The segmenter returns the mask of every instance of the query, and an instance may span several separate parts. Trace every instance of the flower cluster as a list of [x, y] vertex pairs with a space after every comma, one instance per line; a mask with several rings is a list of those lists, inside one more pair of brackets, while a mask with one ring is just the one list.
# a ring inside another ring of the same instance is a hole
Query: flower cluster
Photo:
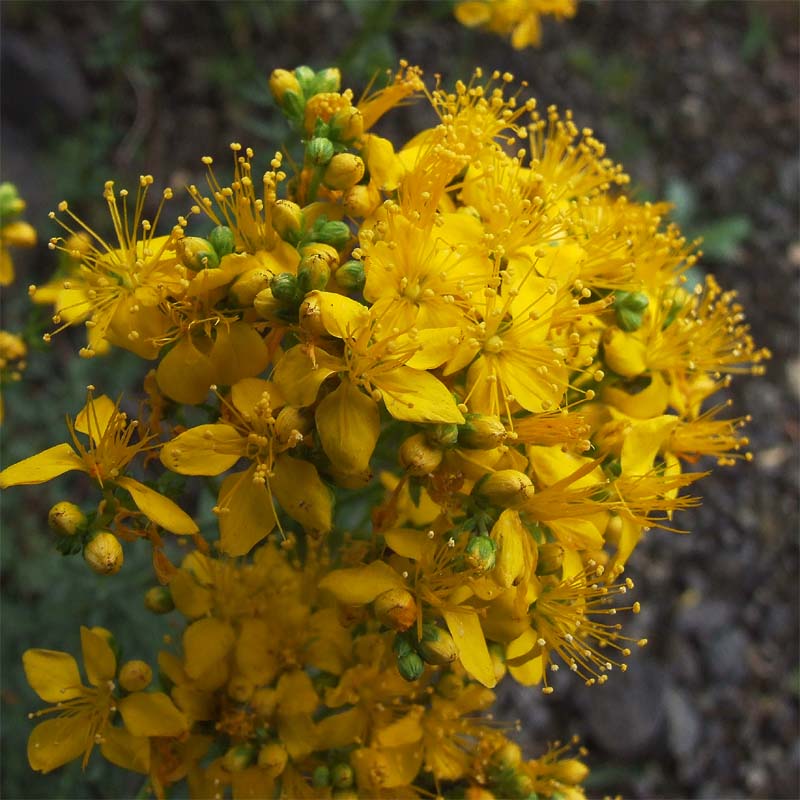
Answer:
[[471, 28], [479, 28], [503, 36], [510, 36], [510, 41], [513, 48], [519, 50], [529, 47], [537, 47], [541, 43], [542, 33], [541, 18], [550, 16], [560, 20], [575, 16], [577, 9], [577, 0], [459, 0], [455, 7], [455, 16], [461, 24]]
[[[493, 688], [505, 676], [550, 695], [559, 669], [588, 685], [603, 685], [646, 640], [627, 635], [620, 620], [640, 610], [624, 565], [645, 530], [674, 529], [673, 512], [698, 502], [683, 491], [704, 474], [688, 467], [707, 455], [724, 465], [749, 456], [740, 418], [724, 417], [725, 403], [707, 403], [736, 373], [759, 373], [768, 354], [754, 345], [733, 292], [723, 292], [711, 277], [693, 287], [686, 276], [699, 254], [665, 218], [667, 205], [636, 202], [625, 194], [628, 177], [593, 134], [551, 106], [541, 113], [509, 74], [475, 72], [469, 83], [427, 86], [419, 69], [403, 64], [391, 81], [356, 101], [335, 70], [275, 70], [269, 84], [303, 151], [274, 154], [265, 173], [256, 172], [254, 151], [233, 143], [233, 175], [225, 180], [207, 156], [207, 187], [189, 186], [187, 206], [161, 234], [171, 188], [149, 214], [151, 176], [142, 176], [135, 198], [107, 183], [104, 192], [116, 236], [109, 244], [62, 203], [53, 215], [66, 233], [50, 243], [70, 256], [66, 271], [30, 295], [54, 306], [52, 334], [74, 324], [86, 327], [85, 358], [124, 348], [150, 363], [136, 417], [90, 386], [86, 404], [68, 423], [69, 440], [0, 471], [0, 487], [41, 483], [70, 471], [87, 475], [98, 502], [91, 510], [63, 500], [48, 515], [63, 554], [82, 553], [91, 569], [111, 576], [123, 566], [123, 542], [149, 541], [157, 584], [144, 599], [151, 612], [182, 616], [182, 635], [158, 656], [161, 691], [147, 690], [153, 671], [141, 661], [118, 664], [108, 631], [81, 629], [88, 688], [67, 654], [34, 649], [24, 654], [28, 680], [55, 716], [34, 728], [28, 749], [32, 768], [45, 772], [91, 752], [95, 743], [111, 762], [144, 774], [158, 797], [185, 778], [192, 797], [545, 797], [581, 798], [585, 767], [572, 743], [527, 761], [510, 737], [515, 726], [492, 719]], [[385, 113], [416, 98], [428, 103], [438, 121], [399, 146], [373, 131]], [[211, 489], [215, 525], [198, 524], [203, 493]], [[177, 563], [172, 533], [189, 552]]]

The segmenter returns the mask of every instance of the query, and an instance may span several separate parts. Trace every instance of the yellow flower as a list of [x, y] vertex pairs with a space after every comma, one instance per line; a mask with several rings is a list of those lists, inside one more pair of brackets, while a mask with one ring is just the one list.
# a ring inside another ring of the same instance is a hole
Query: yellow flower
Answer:
[[15, 218], [25, 209], [25, 201], [20, 198], [14, 185], [4, 181], [0, 186], [0, 286], [10, 285], [14, 280], [14, 267], [8, 248], [15, 247], [29, 248], [35, 246], [37, 237], [34, 228], [28, 223]]
[[[101, 629], [80, 628], [84, 667], [90, 686], [83, 686], [75, 659], [67, 653], [38, 649], [27, 650], [22, 656], [27, 681], [43, 701], [55, 704], [30, 716], [53, 714], [58, 716], [39, 723], [31, 733], [28, 744], [28, 756], [31, 767], [36, 771], [47, 772], [82, 756], [85, 769], [94, 746], [100, 743], [105, 757], [126, 769], [147, 773], [150, 761], [149, 737], [175, 737], [184, 733], [188, 726], [187, 720], [164, 693], [133, 692], [120, 699], [115, 682], [117, 664], [115, 655]], [[112, 720], [118, 710], [125, 728], [113, 727]]]
[[[72, 444], [60, 444], [5, 468], [0, 474], [0, 488], [44, 483], [69, 471], [81, 471], [87, 473], [103, 489], [121, 488], [129, 493], [134, 503], [144, 516], [165, 529], [180, 535], [195, 535], [199, 530], [194, 521], [172, 501], [135, 479], [124, 474], [127, 467], [142, 452], [153, 449], [152, 434], [141, 435], [137, 441], [131, 441], [138, 428], [138, 421], [129, 422], [126, 414], [120, 410], [119, 405], [104, 395], [94, 398], [93, 387], [89, 387], [87, 403], [74, 420], [67, 420]], [[76, 433], [88, 435], [88, 445], [84, 445]]]

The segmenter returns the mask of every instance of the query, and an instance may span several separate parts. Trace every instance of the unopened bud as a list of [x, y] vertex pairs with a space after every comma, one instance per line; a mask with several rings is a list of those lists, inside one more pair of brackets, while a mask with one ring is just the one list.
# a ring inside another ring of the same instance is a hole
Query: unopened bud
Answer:
[[442, 674], [436, 686], [436, 692], [447, 699], [454, 700], [460, 695], [464, 688], [464, 679], [459, 675], [453, 672], [449, 671]]
[[173, 599], [169, 588], [162, 586], [154, 586], [145, 593], [144, 602], [145, 607], [154, 614], [165, 614], [171, 612], [175, 607]]
[[51, 529], [56, 533], [62, 536], [73, 536], [86, 530], [87, 520], [86, 516], [77, 505], [68, 501], [62, 501], [53, 505], [48, 514], [48, 523]]
[[27, 248], [35, 246], [37, 239], [36, 231], [30, 223], [20, 220], [16, 220], [4, 225], [2, 229], [3, 240], [5, 246], [9, 246]]
[[637, 330], [641, 327], [644, 313], [650, 303], [647, 295], [641, 292], [615, 291], [614, 307], [617, 323], [622, 330], [629, 332]]
[[15, 216], [21, 213], [25, 208], [25, 201], [19, 197], [18, 191], [15, 185], [10, 182], [2, 182], [0, 185], [0, 223], [4, 226]]
[[341, 71], [337, 68], [326, 68], [316, 72], [313, 78], [313, 85], [314, 93], [338, 92], [341, 85]]
[[330, 785], [330, 771], [328, 767], [324, 765], [318, 765], [312, 772], [312, 786], [315, 788], [323, 788]]
[[294, 73], [283, 69], [275, 69], [272, 73], [269, 79], [269, 88], [276, 102], [282, 107], [284, 106], [287, 92], [293, 93], [296, 98], [300, 98], [303, 93], [299, 82]]
[[273, 274], [270, 270], [264, 267], [256, 267], [242, 273], [236, 280], [229, 291], [232, 300], [240, 307], [252, 306], [257, 295], [263, 290], [270, 287]]
[[272, 224], [274, 229], [282, 239], [291, 242], [295, 236], [302, 230], [304, 222], [303, 211], [299, 205], [289, 200], [282, 199], [274, 202], [271, 208], [271, 216]]
[[361, 158], [351, 153], [341, 153], [334, 156], [328, 164], [323, 177], [324, 184], [329, 188], [337, 190], [346, 190], [360, 182], [365, 172], [365, 164]]
[[536, 569], [536, 575], [549, 575], [557, 572], [562, 568], [564, 553], [564, 547], [560, 544], [556, 542], [542, 544], [538, 546], [538, 559]]
[[345, 192], [342, 198], [343, 207], [346, 213], [352, 217], [367, 217], [376, 209], [381, 202], [382, 198], [380, 193], [376, 187], [371, 182], [368, 184], [358, 184], [352, 187]]
[[405, 631], [416, 622], [418, 609], [413, 595], [404, 588], [394, 588], [386, 591], [376, 597], [373, 603], [374, 612], [377, 619], [385, 625], [398, 631]]
[[459, 435], [459, 430], [457, 425], [453, 423], [440, 423], [435, 425], [427, 427], [425, 432], [428, 440], [433, 446], [442, 449], [448, 449], [453, 447], [457, 444]]
[[130, 692], [135, 692], [143, 690], [151, 683], [152, 677], [152, 669], [146, 662], [139, 660], [132, 660], [123, 664], [119, 673], [119, 683], [124, 690]]
[[348, 788], [352, 786], [354, 781], [354, 776], [352, 768], [349, 764], [340, 762], [334, 765], [330, 771], [330, 780], [332, 785], [336, 788]]
[[520, 746], [514, 742], [507, 741], [497, 750], [491, 755], [491, 765], [502, 770], [513, 770], [517, 768], [522, 760], [522, 752]]
[[589, 768], [583, 763], [577, 759], [565, 759], [557, 762], [554, 767], [552, 774], [557, 780], [569, 785], [579, 785], [585, 780], [589, 773]]
[[230, 748], [224, 755], [222, 759], [222, 764], [225, 769], [230, 772], [239, 772], [247, 768], [253, 761], [255, 757], [255, 746], [248, 744], [241, 744]]
[[471, 449], [491, 450], [503, 444], [508, 435], [505, 427], [498, 416], [468, 415], [466, 424], [459, 426], [458, 440], [460, 446]]
[[313, 417], [301, 409], [293, 406], [284, 406], [278, 414], [275, 423], [275, 437], [283, 444], [288, 444], [295, 440], [293, 445], [299, 443], [298, 434], [301, 438], [311, 431], [313, 424]]
[[402, 655], [397, 655], [397, 667], [400, 674], [406, 681], [412, 682], [420, 678], [424, 671], [424, 663], [422, 658], [415, 650]]
[[330, 120], [330, 133], [331, 137], [341, 142], [347, 143], [360, 138], [363, 134], [364, 130], [364, 122], [362, 113], [355, 107], [349, 106], [337, 112]]
[[534, 495], [534, 489], [531, 479], [525, 474], [517, 470], [505, 469], [487, 475], [476, 484], [472, 493], [486, 499], [493, 505], [498, 507], [509, 508], [519, 507]]
[[299, 290], [304, 294], [314, 290], [324, 290], [329, 280], [333, 267], [339, 263], [338, 252], [328, 244], [316, 243], [304, 250], [298, 269], [297, 281]]
[[276, 743], [271, 743], [263, 746], [259, 751], [257, 760], [258, 766], [267, 771], [270, 778], [274, 778], [282, 774], [288, 762], [288, 753], [283, 745]]
[[323, 219], [315, 224], [312, 233], [313, 241], [331, 246], [337, 250], [342, 250], [347, 244], [351, 237], [351, 231], [349, 227], [345, 222], [338, 220], [327, 220]]
[[306, 144], [306, 156], [309, 163], [318, 166], [323, 166], [329, 164], [335, 153], [333, 144], [327, 137], [314, 137]]
[[419, 477], [426, 476], [435, 470], [441, 463], [443, 456], [442, 451], [430, 445], [424, 433], [416, 433], [404, 440], [399, 449], [399, 462], [408, 475]]
[[417, 646], [418, 651], [424, 660], [430, 664], [442, 666], [449, 664], [456, 660], [458, 654], [455, 643], [451, 635], [446, 631], [432, 623], [426, 623], [423, 627], [422, 637]]
[[284, 305], [292, 305], [297, 302], [298, 294], [297, 279], [295, 275], [286, 272], [275, 275], [271, 280], [270, 287], [273, 297], [280, 303]]
[[494, 568], [496, 561], [496, 546], [494, 541], [487, 536], [480, 535], [471, 538], [467, 545], [466, 552], [467, 561], [476, 571], [485, 572]]
[[84, 547], [83, 557], [93, 571], [102, 575], [114, 575], [121, 569], [124, 558], [122, 546], [117, 538], [111, 533], [107, 531], [101, 531]]
[[208, 268], [215, 268], [219, 266], [219, 258], [211, 242], [206, 239], [198, 237], [191, 236], [180, 239], [177, 246], [180, 257], [184, 265], [190, 269], [197, 271]]
[[208, 236], [208, 240], [214, 249], [220, 260], [225, 256], [233, 253], [235, 246], [235, 237], [233, 231], [228, 227], [223, 225], [219, 225], [212, 230]]
[[267, 287], [259, 292], [253, 300], [253, 306], [259, 317], [273, 323], [279, 320], [279, 313], [285, 309], [285, 306], [276, 299], [273, 294], [271, 288]]
[[324, 325], [322, 317], [319, 298], [316, 295], [312, 294], [301, 303], [299, 310], [299, 322], [302, 329], [313, 336], [323, 336], [327, 335], [327, 331]]
[[356, 260], [349, 260], [337, 268], [334, 274], [334, 279], [337, 285], [342, 289], [349, 291], [361, 292], [365, 286], [366, 278], [363, 262]]

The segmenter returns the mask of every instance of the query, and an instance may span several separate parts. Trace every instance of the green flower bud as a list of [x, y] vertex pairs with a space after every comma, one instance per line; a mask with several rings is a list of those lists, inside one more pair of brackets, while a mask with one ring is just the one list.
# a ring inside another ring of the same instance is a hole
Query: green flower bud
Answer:
[[330, 780], [332, 785], [336, 788], [348, 788], [352, 786], [354, 781], [354, 776], [352, 768], [348, 763], [337, 763], [330, 769]]
[[443, 666], [451, 663], [457, 659], [457, 649], [454, 641], [449, 633], [433, 623], [425, 623], [421, 639], [417, 645], [417, 651], [428, 664]]
[[219, 258], [213, 246], [208, 240], [198, 237], [188, 236], [178, 241], [178, 251], [184, 265], [190, 269], [197, 271], [208, 268], [215, 268], [219, 266]]
[[406, 681], [412, 682], [420, 678], [424, 671], [424, 662], [418, 653], [412, 651], [403, 655], [398, 655], [397, 660], [397, 667], [400, 674]]
[[361, 292], [365, 286], [366, 278], [363, 262], [356, 260], [350, 260], [339, 266], [334, 275], [334, 279], [337, 285], [344, 290]]
[[403, 656], [414, 651], [414, 647], [406, 636], [401, 636], [399, 635], [395, 637], [392, 647], [394, 653], [399, 656]]
[[5, 225], [25, 209], [25, 201], [20, 198], [16, 186], [9, 182], [2, 182], [0, 185], [0, 224]]
[[450, 423], [442, 423], [427, 427], [425, 432], [428, 440], [433, 446], [442, 449], [449, 449], [456, 446], [458, 442], [459, 432], [458, 424]]
[[615, 296], [614, 307], [618, 326], [623, 330], [629, 332], [638, 330], [642, 323], [643, 315], [649, 303], [649, 299], [647, 295], [641, 292], [634, 292], [616, 291]]
[[125, 691], [132, 692], [140, 691], [144, 689], [151, 683], [152, 677], [152, 669], [146, 662], [139, 660], [131, 660], [122, 665], [119, 674], [119, 681], [120, 685]]
[[301, 293], [305, 294], [313, 290], [324, 290], [328, 283], [333, 267], [338, 264], [339, 258], [337, 250], [328, 244], [314, 243], [303, 249], [303, 254], [298, 269], [298, 287]]
[[100, 531], [84, 547], [84, 559], [93, 571], [102, 575], [112, 575], [117, 573], [122, 567], [124, 556], [122, 547], [118, 539], [111, 533], [107, 531]]
[[467, 422], [459, 427], [458, 440], [460, 446], [470, 449], [490, 450], [502, 445], [508, 436], [506, 429], [499, 417], [474, 414], [476, 415], [467, 415]]
[[225, 256], [234, 252], [235, 244], [235, 237], [233, 231], [228, 227], [220, 224], [209, 233], [208, 238], [209, 243], [211, 244], [220, 260]]
[[302, 93], [309, 97], [315, 92], [307, 91], [310, 89], [315, 77], [315, 71], [306, 65], [301, 65], [294, 69], [293, 74], [298, 83], [299, 86]]
[[281, 238], [288, 242], [293, 243], [299, 236], [304, 224], [304, 217], [303, 212], [298, 204], [288, 200], [276, 200], [271, 207], [271, 219], [273, 228]]
[[164, 586], [154, 586], [145, 593], [144, 602], [145, 607], [154, 614], [165, 614], [171, 612], [175, 608], [173, 599], [169, 588]]
[[485, 476], [473, 487], [472, 494], [487, 499], [492, 505], [503, 508], [513, 508], [523, 505], [534, 493], [534, 488], [531, 479], [521, 471], [510, 469], [496, 471]]
[[330, 771], [328, 767], [324, 765], [319, 765], [312, 771], [312, 785], [316, 788], [323, 788], [330, 785]]
[[268, 771], [270, 777], [277, 777], [283, 772], [288, 762], [288, 753], [283, 745], [276, 743], [269, 743], [260, 748], [257, 760], [258, 766]]
[[48, 514], [48, 523], [51, 529], [56, 533], [62, 536], [74, 536], [79, 533], [83, 533], [86, 529], [87, 519], [85, 515], [77, 505], [68, 501], [62, 501], [53, 505]]
[[275, 299], [283, 305], [291, 305], [297, 302], [299, 293], [297, 283], [297, 279], [292, 273], [280, 273], [273, 277], [270, 284], [270, 288]]
[[250, 744], [241, 744], [230, 748], [225, 754], [222, 759], [223, 766], [230, 772], [239, 772], [247, 768], [253, 761], [255, 757], [255, 747]]
[[314, 137], [306, 144], [306, 155], [309, 163], [320, 166], [328, 164], [335, 154], [333, 143], [328, 138], [320, 137]]
[[467, 546], [466, 551], [467, 560], [470, 565], [477, 570], [485, 572], [494, 568], [496, 561], [496, 546], [494, 541], [487, 536], [480, 535], [471, 538]]
[[493, 753], [490, 760], [492, 766], [504, 770], [513, 770], [517, 768], [522, 760], [522, 752], [519, 745], [510, 741], [508, 741]]
[[351, 153], [339, 153], [330, 160], [323, 176], [323, 182], [328, 188], [338, 190], [346, 190], [360, 182], [365, 172], [365, 164], [361, 158]]
[[319, 218], [315, 224], [312, 233], [312, 238], [314, 242], [322, 243], [330, 246], [338, 250], [342, 250], [351, 238], [351, 231], [349, 227], [345, 222], [333, 220], [333, 222], [323, 218]]
[[339, 68], [326, 68], [316, 72], [312, 78], [311, 87], [313, 90], [310, 94], [326, 93], [339, 91], [341, 84], [341, 74]]

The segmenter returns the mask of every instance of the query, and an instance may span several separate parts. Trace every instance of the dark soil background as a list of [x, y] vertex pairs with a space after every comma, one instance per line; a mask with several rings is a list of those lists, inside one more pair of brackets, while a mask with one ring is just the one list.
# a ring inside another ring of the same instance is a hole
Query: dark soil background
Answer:
[[[105, 178], [128, 186], [143, 171], [176, 188], [200, 178], [200, 155], [224, 156], [230, 140], [252, 144], [265, 161], [286, 133], [266, 91], [266, 77], [274, 67], [341, 65], [348, 85], [359, 91], [376, 69], [392, 66], [400, 56], [450, 80], [468, 77], [475, 65], [510, 71], [527, 81], [540, 103], [572, 108], [579, 126], [589, 125], [625, 165], [639, 198], [670, 199], [686, 233], [706, 236], [704, 269], [715, 273], [723, 287], [738, 289], [758, 343], [774, 351], [765, 378], [740, 378], [733, 383], [734, 414], [753, 414], [749, 432], [756, 461], [720, 470], [699, 486], [705, 504], [678, 520], [691, 536], [652, 531], [629, 564], [643, 607], [634, 632], [651, 640], [624, 674], [591, 691], [571, 681], [550, 697], [509, 687], [502, 692], [498, 717], [522, 719], [531, 754], [541, 753], [548, 740], [579, 733], [591, 754], [590, 796], [619, 793], [630, 798], [799, 798], [800, 792], [798, 613], [798, 404], [800, 400], [798, 187], [800, 7], [797, 2], [582, 2], [575, 20], [546, 25], [542, 49], [515, 52], [499, 38], [466, 30], [453, 21], [450, 3], [392, 2], [18, 2], [0, 3], [2, 35], [0, 178], [17, 182], [43, 242], [55, 232], [45, 215], [60, 199], [106, 226], [100, 195]], [[77, 651], [78, 621], [111, 626], [136, 658], [155, 656], [152, 632], [165, 633], [145, 618], [136, 594], [147, 585], [147, 562], [131, 560], [113, 588], [55, 552], [45, 529], [47, 502], [40, 491], [16, 490], [3, 499], [2, 564], [2, 797], [118, 797], [136, 794], [141, 783], [94, 760], [84, 775], [77, 764], [44, 778], [30, 772], [25, 762], [26, 712], [38, 703], [21, 676], [20, 653], [30, 645]], [[63, 440], [64, 396], [77, 409], [85, 382], [99, 382], [108, 393], [129, 383], [137, 366], [124, 356], [88, 364], [73, 359], [75, 344], [64, 336], [47, 351], [32, 352], [26, 381], [10, 390], [2, 445], [6, 463]], [[3, 293], [4, 328], [21, 329], [26, 312], [25, 286], [47, 278], [54, 264], [43, 243], [35, 251], [18, 255], [19, 284]], [[418, 116], [408, 112], [383, 131], [406, 135], [418, 126]], [[55, 483], [48, 502], [61, 499]]]

